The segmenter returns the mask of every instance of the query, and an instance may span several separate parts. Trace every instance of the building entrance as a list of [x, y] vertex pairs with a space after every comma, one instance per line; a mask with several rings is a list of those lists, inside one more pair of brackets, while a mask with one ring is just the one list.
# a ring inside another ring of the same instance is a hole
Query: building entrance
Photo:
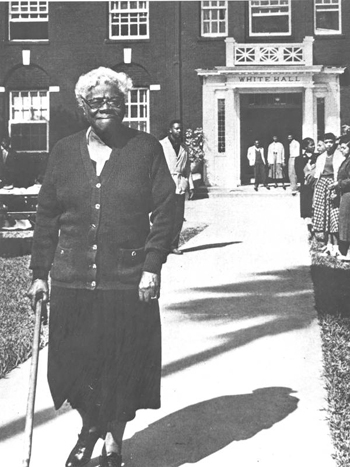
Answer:
[[247, 148], [253, 144], [259, 138], [267, 156], [267, 147], [272, 140], [272, 136], [276, 134], [287, 149], [287, 134], [292, 133], [300, 142], [302, 134], [302, 93], [291, 93], [269, 94], [265, 93], [263, 94], [241, 94], [240, 99], [240, 103], [241, 113], [240, 117], [241, 123], [241, 184], [248, 184], [253, 182], [253, 167], [250, 167], [247, 158]]

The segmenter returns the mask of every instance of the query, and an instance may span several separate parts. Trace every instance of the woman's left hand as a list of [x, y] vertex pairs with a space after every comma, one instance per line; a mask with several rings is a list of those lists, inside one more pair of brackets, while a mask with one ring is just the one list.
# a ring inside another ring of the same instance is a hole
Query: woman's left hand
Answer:
[[139, 297], [140, 301], [145, 302], [150, 302], [150, 300], [158, 299], [160, 294], [160, 276], [157, 274], [144, 271], [141, 278], [138, 289], [139, 293]]

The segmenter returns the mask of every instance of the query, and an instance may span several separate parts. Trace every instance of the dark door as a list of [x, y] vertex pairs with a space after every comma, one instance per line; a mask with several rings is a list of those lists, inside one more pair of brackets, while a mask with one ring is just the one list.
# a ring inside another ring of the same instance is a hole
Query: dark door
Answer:
[[[249, 146], [253, 145], [256, 139], [260, 139], [261, 143], [264, 148], [266, 155], [268, 146], [272, 140], [272, 136], [276, 134], [287, 150], [287, 137], [290, 132], [300, 141], [302, 133], [302, 117], [301, 94], [292, 94], [293, 101], [288, 100], [289, 94], [269, 95], [271, 94], [263, 94], [259, 95], [241, 95], [241, 184], [250, 184], [253, 177], [253, 167], [250, 167], [247, 158], [247, 150]], [[282, 102], [278, 96], [283, 96]], [[262, 99], [256, 98], [263, 95]], [[275, 102], [277, 96], [277, 101]]]

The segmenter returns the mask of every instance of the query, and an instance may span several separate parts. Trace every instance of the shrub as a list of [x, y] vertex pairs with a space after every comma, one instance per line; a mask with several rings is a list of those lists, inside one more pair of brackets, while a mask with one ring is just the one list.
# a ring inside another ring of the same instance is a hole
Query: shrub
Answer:
[[194, 130], [188, 128], [185, 132], [185, 143], [189, 150], [189, 156], [191, 163], [191, 167], [192, 173], [201, 173], [203, 164], [204, 156], [204, 136], [202, 128], [197, 128]]

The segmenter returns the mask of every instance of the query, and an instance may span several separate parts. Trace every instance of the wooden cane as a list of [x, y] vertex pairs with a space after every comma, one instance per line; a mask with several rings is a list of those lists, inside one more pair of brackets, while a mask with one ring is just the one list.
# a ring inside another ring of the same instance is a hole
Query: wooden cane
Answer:
[[29, 467], [32, 447], [33, 424], [34, 418], [34, 411], [37, 381], [38, 363], [39, 356], [40, 336], [41, 325], [42, 303], [42, 299], [40, 299], [36, 302], [35, 313], [35, 323], [32, 350], [32, 356], [30, 369], [29, 386], [27, 404], [26, 419], [24, 437], [24, 446], [23, 467]]

